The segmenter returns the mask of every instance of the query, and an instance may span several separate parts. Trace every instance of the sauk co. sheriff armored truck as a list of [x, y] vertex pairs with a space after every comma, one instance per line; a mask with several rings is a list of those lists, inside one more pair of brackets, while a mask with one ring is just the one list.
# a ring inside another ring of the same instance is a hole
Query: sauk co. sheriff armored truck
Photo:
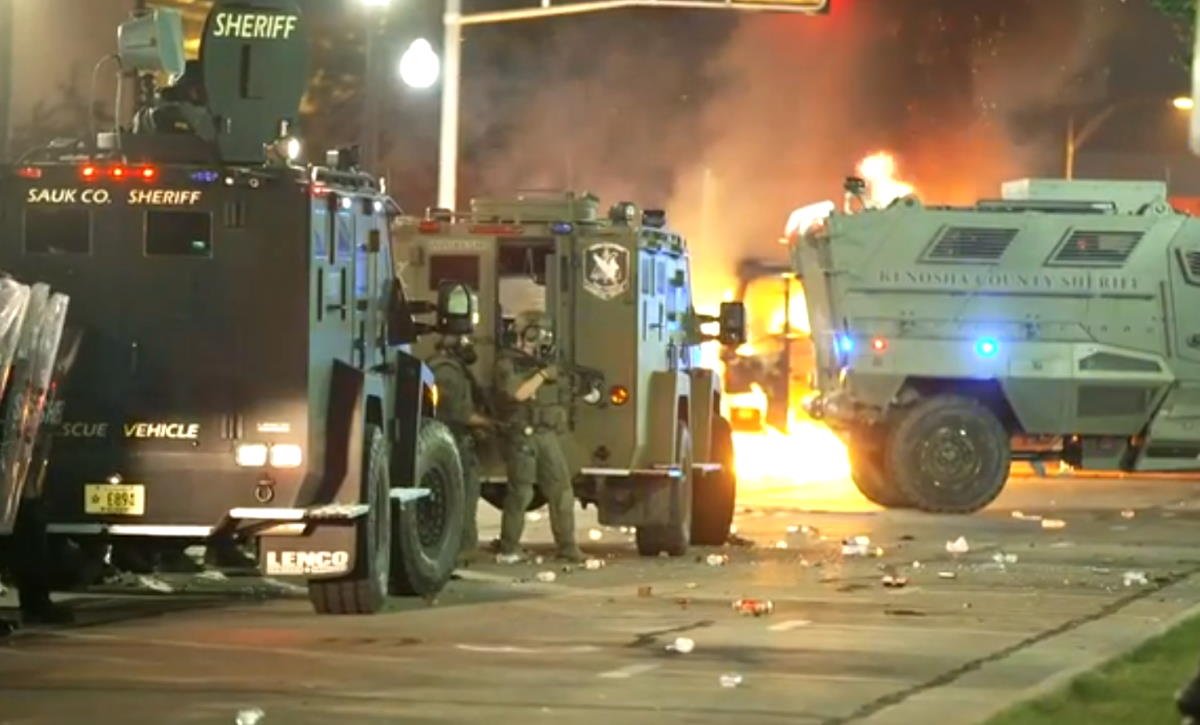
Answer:
[[[491, 389], [494, 363], [501, 348], [516, 345], [515, 318], [528, 311], [544, 312], [553, 327], [556, 347], [545, 359], [570, 372], [571, 384], [557, 386], [571, 418], [564, 445], [574, 473], [577, 498], [597, 505], [601, 524], [634, 526], [640, 553], [683, 555], [689, 543], [718, 546], [728, 539], [736, 488], [730, 424], [721, 416], [719, 376], [699, 364], [702, 323], [719, 322], [718, 338], [727, 343], [744, 342], [744, 310], [738, 303], [725, 304], [718, 319], [701, 316], [693, 309], [688, 251], [684, 238], [666, 228], [665, 214], [622, 202], [603, 214], [598, 199], [590, 194], [548, 193], [473, 201], [467, 215], [432, 209], [424, 219], [401, 219], [395, 229], [394, 242], [403, 277], [415, 297], [431, 292], [447, 281], [463, 283], [479, 293], [478, 360], [473, 371], [483, 387]], [[484, 497], [497, 506], [503, 498], [504, 468], [495, 452], [484, 452]]]
[[[432, 421], [433, 375], [408, 349], [425, 327], [412, 316], [435, 307], [408, 302], [393, 271], [388, 221], [396, 209], [374, 178], [358, 169], [351, 152], [332, 152], [323, 166], [299, 165], [297, 140], [286, 133], [304, 92], [308, 28], [291, 0], [215, 2], [204, 33], [199, 63], [184, 64], [180, 16], [164, 9], [134, 18], [120, 29], [121, 67], [173, 78], [138, 110], [132, 127], [35, 150], [6, 170], [0, 214], [0, 267], [51, 283], [72, 297], [67, 326], [83, 335], [66, 389], [46, 483], [48, 530], [93, 552], [95, 541], [209, 543], [223, 539], [256, 540], [265, 574], [305, 577], [314, 608], [321, 613], [371, 613], [380, 609], [389, 593], [432, 595], [448, 581], [461, 536], [463, 493], [457, 451], [447, 429]], [[443, 325], [470, 325], [470, 301], [466, 291], [444, 288], [436, 310]]]
[[883, 208], [851, 213], [862, 182], [850, 179], [845, 210], [817, 216], [792, 239], [793, 260], [805, 286], [816, 352], [818, 394], [808, 405], [810, 413], [824, 419], [848, 444], [854, 481], [867, 497], [885, 506], [911, 506], [930, 511], [970, 512], [989, 504], [1004, 486], [1012, 459], [1060, 459], [1078, 468], [1135, 471], [1184, 471], [1200, 466], [1200, 220], [1171, 210], [1163, 183], [1027, 179], [1003, 184], [1002, 197], [967, 207], [927, 206], [911, 195]]

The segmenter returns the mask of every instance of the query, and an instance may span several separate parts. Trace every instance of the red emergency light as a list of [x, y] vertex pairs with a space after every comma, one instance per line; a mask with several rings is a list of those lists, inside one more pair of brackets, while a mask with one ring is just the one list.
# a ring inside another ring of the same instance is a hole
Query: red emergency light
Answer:
[[125, 166], [117, 165], [109, 168], [108, 175], [115, 180], [124, 180], [128, 175], [128, 171]]
[[16, 172], [17, 176], [28, 179], [40, 179], [43, 174], [42, 170], [39, 168], [30, 166], [19, 168]]
[[418, 225], [418, 230], [420, 233], [431, 234], [440, 232], [442, 227], [440, 222], [436, 220], [422, 220]]
[[94, 165], [88, 164], [81, 167], [79, 172], [81, 177], [84, 181], [93, 181], [99, 178], [100, 170]]
[[139, 169], [137, 173], [140, 178], [145, 181], [155, 181], [158, 177], [158, 169], [152, 166], [144, 166]]

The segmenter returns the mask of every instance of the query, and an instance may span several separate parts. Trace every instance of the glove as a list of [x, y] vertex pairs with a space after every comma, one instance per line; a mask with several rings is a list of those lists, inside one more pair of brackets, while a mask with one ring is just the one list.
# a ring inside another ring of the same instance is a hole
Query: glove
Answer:
[[559, 372], [557, 365], [550, 365], [541, 369], [540, 373], [546, 381], [552, 383], [557, 381]]

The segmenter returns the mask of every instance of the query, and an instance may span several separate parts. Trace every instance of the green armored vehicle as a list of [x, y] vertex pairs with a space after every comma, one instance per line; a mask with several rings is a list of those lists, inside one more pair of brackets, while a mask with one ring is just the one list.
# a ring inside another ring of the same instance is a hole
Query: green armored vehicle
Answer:
[[855, 483], [868, 498], [883, 505], [946, 512], [970, 512], [989, 504], [1004, 487], [1012, 460], [1060, 459], [1078, 468], [1135, 471], [1195, 470], [1200, 467], [1200, 243], [1200, 221], [1171, 210], [1163, 183], [1027, 179], [1003, 184], [1002, 197], [967, 207], [927, 206], [911, 195], [885, 207], [850, 213], [863, 188], [860, 180], [850, 179], [844, 211], [812, 215], [791, 239], [794, 262], [804, 281], [816, 352], [818, 393], [807, 407], [847, 441]]
[[[718, 375], [700, 365], [701, 323], [718, 322], [722, 343], [744, 342], [744, 314], [740, 304], [726, 303], [718, 320], [695, 314], [686, 241], [665, 227], [665, 214], [621, 202], [604, 215], [596, 196], [561, 193], [473, 201], [468, 215], [433, 209], [422, 219], [401, 220], [392, 233], [398, 263], [410, 295], [428, 294], [447, 281], [467, 284], [480, 296], [475, 376], [485, 389], [491, 387], [498, 351], [515, 344], [515, 319], [524, 312], [542, 311], [553, 325], [556, 348], [545, 355], [562, 369], [572, 371], [573, 384], [558, 386], [570, 416], [564, 446], [575, 477], [576, 497], [598, 506], [601, 524], [636, 527], [640, 553], [681, 555], [690, 543], [717, 545], [727, 540], [736, 489], [730, 425], [721, 417]], [[484, 498], [497, 506], [502, 499], [505, 475], [499, 456], [484, 450]]]

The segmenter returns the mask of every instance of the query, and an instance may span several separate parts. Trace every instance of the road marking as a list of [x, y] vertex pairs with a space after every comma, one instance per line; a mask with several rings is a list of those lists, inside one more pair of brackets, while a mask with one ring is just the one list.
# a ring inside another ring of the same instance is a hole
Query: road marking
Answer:
[[809, 620], [788, 620], [769, 626], [768, 631], [788, 631], [807, 626], [813, 623]]
[[630, 665], [620, 668], [600, 673], [597, 676], [601, 678], [614, 679], [627, 679], [661, 667], [661, 664], [651, 663], [639, 663]]
[[599, 651], [598, 647], [590, 646], [553, 647], [537, 648], [510, 646], [473, 645], [468, 644], [456, 644], [456, 648], [464, 651], [481, 653], [530, 654], [568, 654], [589, 653]]

